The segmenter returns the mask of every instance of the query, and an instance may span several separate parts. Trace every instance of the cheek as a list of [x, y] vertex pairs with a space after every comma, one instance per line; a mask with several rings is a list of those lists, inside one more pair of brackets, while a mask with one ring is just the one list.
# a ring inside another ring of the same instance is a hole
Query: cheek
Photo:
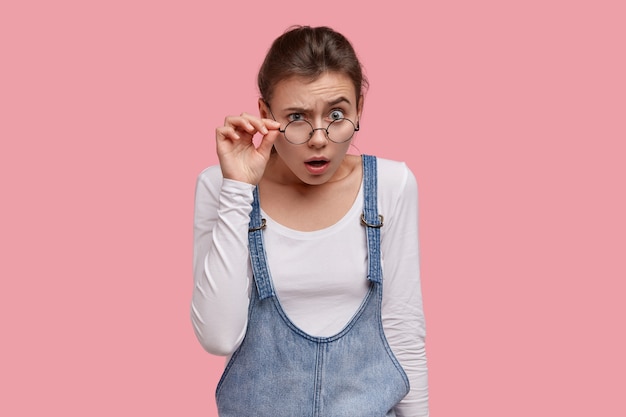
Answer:
[[342, 144], [337, 144], [337, 154], [345, 156], [348, 152], [352, 143], [352, 139]]

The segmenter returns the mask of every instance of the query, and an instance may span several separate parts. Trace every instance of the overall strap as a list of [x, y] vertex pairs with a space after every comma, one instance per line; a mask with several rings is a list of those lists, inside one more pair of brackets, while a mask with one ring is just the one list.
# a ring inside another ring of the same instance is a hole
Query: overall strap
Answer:
[[361, 218], [361, 223], [366, 227], [368, 254], [368, 279], [373, 282], [378, 283], [382, 283], [381, 252], [380, 245], [380, 229], [383, 225], [383, 216], [378, 214], [377, 187], [377, 162], [376, 157], [368, 155], [362, 155], [364, 186], [364, 209]]
[[[364, 186], [364, 208], [361, 218], [361, 222], [366, 228], [368, 255], [368, 279], [373, 282], [382, 283], [382, 277], [380, 239], [380, 229], [383, 225], [383, 216], [378, 214], [377, 199], [377, 165], [375, 156], [362, 155]], [[267, 266], [267, 258], [263, 242], [263, 230], [266, 225], [266, 220], [261, 217], [258, 187], [252, 192], [254, 197], [250, 217], [248, 240], [249, 240], [249, 249], [254, 278], [260, 300], [275, 296], [275, 292], [271, 282], [269, 270]]]
[[249, 248], [254, 280], [256, 284], [258, 294], [260, 300], [274, 296], [275, 292], [271, 283], [270, 274], [267, 264], [267, 258], [263, 243], [263, 235], [262, 231], [266, 225], [266, 221], [261, 215], [258, 189], [258, 185], [253, 192], [254, 199], [252, 205], [252, 210], [250, 214], [250, 218], [248, 238], [249, 242]]

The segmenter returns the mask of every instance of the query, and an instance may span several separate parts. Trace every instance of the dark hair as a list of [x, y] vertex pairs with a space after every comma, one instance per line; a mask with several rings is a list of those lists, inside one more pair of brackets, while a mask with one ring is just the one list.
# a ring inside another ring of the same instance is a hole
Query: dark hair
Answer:
[[271, 100], [274, 88], [278, 82], [294, 76], [299, 76], [313, 80], [326, 72], [338, 72], [346, 75], [352, 80], [358, 100], [368, 87], [368, 82], [363, 72], [362, 66], [351, 43], [341, 34], [328, 27], [295, 26], [290, 28], [273, 42], [258, 73], [258, 87], [262, 98], [267, 102]]

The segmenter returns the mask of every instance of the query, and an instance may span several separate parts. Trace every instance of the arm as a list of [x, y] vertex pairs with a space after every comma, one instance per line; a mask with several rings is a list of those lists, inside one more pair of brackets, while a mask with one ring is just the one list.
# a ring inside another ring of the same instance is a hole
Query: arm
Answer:
[[[192, 323], [198, 340], [208, 352], [218, 355], [228, 355], [234, 352], [243, 339], [247, 324], [249, 284], [252, 275], [249, 259], [247, 236], [253, 189], [262, 176], [278, 132], [279, 123], [242, 113], [242, 116], [228, 116], [223, 126], [216, 128], [216, 149], [221, 166], [207, 169], [198, 178], [196, 193], [194, 221], [194, 285], [191, 308]], [[263, 135], [259, 145], [255, 146], [253, 138], [256, 133]]]
[[425, 348], [425, 326], [419, 270], [418, 211], [417, 184], [415, 178], [408, 168], [403, 164], [398, 167], [400, 172], [396, 172], [392, 181], [401, 185], [392, 187], [397, 189], [397, 193], [381, 208], [388, 213], [381, 212], [385, 217], [386, 223], [382, 230], [383, 271], [384, 283], [382, 314], [385, 333], [392, 350], [409, 377], [411, 388], [410, 392], [396, 407], [397, 416], [424, 417], [428, 416], [428, 391], [427, 368]]
[[248, 290], [251, 274], [249, 259], [247, 237], [253, 185], [232, 180], [222, 180], [219, 167], [212, 167], [202, 173], [198, 178], [196, 191], [194, 221], [194, 284], [191, 307], [192, 324], [197, 337], [204, 349], [213, 354], [220, 355], [229, 355], [238, 347], [244, 336], [247, 323], [248, 305]]

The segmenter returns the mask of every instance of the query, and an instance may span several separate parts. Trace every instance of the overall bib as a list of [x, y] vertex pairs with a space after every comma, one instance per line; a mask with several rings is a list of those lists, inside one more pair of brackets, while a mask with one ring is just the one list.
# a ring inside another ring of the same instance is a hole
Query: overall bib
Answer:
[[363, 155], [364, 207], [362, 220], [367, 236], [369, 290], [357, 312], [338, 334], [328, 337], [315, 337], [304, 332], [293, 324], [283, 310], [274, 290], [263, 244], [262, 230], [266, 223], [261, 217], [257, 188], [254, 192], [253, 208], [250, 217], [249, 247], [255, 283], [252, 287], [250, 299], [248, 324], [244, 340], [231, 358], [218, 384], [216, 396], [219, 417], [395, 417], [393, 407], [409, 392], [409, 380], [386, 341], [381, 321], [382, 283], [380, 236], [383, 218], [378, 215], [376, 157]]

